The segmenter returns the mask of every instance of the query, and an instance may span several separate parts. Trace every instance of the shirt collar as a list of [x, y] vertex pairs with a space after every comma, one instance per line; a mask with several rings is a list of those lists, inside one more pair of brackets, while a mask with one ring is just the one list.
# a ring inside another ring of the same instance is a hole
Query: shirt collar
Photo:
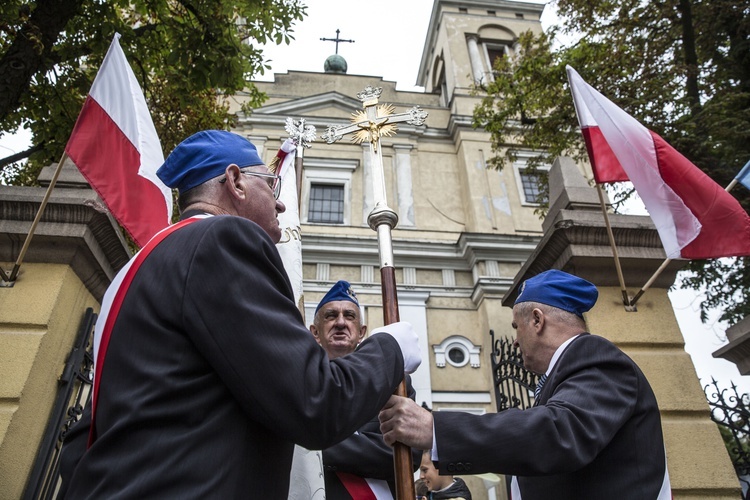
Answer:
[[555, 352], [552, 357], [548, 368], [544, 375], [548, 376], [550, 374], [562, 353], [569, 344], [581, 334], [579, 334], [570, 338], [560, 345]]

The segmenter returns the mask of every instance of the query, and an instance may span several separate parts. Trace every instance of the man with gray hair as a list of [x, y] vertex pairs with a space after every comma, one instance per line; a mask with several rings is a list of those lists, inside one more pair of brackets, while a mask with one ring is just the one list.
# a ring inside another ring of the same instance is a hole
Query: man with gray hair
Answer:
[[88, 448], [72, 470], [66, 498], [287, 498], [294, 443], [310, 449], [322, 449], [343, 440], [378, 412], [405, 374], [418, 368], [420, 358], [417, 337], [406, 322], [375, 331], [351, 356], [330, 361], [307, 332], [294, 301], [292, 290], [275, 245], [281, 237], [277, 216], [286, 207], [278, 201], [279, 177], [268, 170], [247, 138], [225, 131], [212, 130], [196, 133], [177, 146], [156, 173], [167, 186], [179, 189], [182, 220], [157, 234], [117, 275], [104, 298], [95, 334], [95, 372]]
[[[380, 432], [377, 415], [342, 442], [323, 450], [324, 475], [327, 500], [356, 500], [361, 497], [363, 491], [371, 491], [379, 500], [395, 496], [395, 479], [392, 447], [386, 445]], [[332, 286], [318, 304], [310, 330], [316, 340], [328, 354], [329, 359], [337, 359], [354, 352], [366, 336], [367, 326], [363, 324], [359, 301], [351, 285], [346, 280], [341, 280]], [[415, 399], [416, 393], [407, 375], [407, 392], [410, 399]], [[413, 466], [415, 471], [420, 455], [419, 450], [413, 450]]]
[[437, 462], [441, 473], [475, 474], [488, 472], [517, 475], [512, 500], [575, 499], [671, 499], [671, 495], [659, 411], [654, 394], [646, 378], [634, 362], [609, 340], [587, 333], [583, 314], [593, 307], [599, 295], [596, 287], [587, 281], [562, 271], [550, 270], [526, 280], [513, 307], [513, 327], [516, 331], [516, 345], [521, 351], [525, 367], [541, 376], [539, 391], [534, 407], [525, 410], [509, 409], [499, 413], [480, 415], [455, 412], [426, 412], [407, 399], [393, 396], [380, 414], [381, 430], [387, 443], [398, 441], [411, 446], [432, 449], [432, 459]]

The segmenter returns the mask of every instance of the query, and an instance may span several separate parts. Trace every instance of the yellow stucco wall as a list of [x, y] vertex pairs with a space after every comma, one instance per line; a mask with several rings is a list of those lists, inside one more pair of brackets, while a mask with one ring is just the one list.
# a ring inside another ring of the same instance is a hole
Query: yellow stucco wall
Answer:
[[626, 312], [621, 302], [622, 296], [618, 287], [599, 287], [600, 296], [596, 306], [586, 317], [589, 330], [614, 342], [636, 362], [649, 380], [660, 406], [671, 483], [674, 499], [713, 498], [737, 499], [740, 495], [739, 483], [717, 427], [709, 418], [709, 407], [690, 357], [684, 350], [684, 343], [666, 290], [653, 288], [647, 291], [638, 303], [637, 312]]
[[58, 381], [86, 308], [91, 307], [98, 311], [99, 305], [70, 267], [65, 265], [24, 263], [18, 280], [13, 288], [0, 288], [0, 371], [3, 375], [0, 379], [0, 476], [0, 498], [14, 499], [21, 497], [47, 423], [55, 398]]

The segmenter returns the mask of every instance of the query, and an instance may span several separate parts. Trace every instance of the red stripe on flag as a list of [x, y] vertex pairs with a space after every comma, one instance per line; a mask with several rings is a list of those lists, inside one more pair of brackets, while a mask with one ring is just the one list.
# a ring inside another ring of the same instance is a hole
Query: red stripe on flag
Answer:
[[99, 318], [106, 320], [102, 331], [95, 368], [92, 402], [91, 422], [87, 448], [91, 446], [97, 437], [95, 418], [102, 373], [107, 350], [113, 328], [129, 288], [142, 263], [151, 252], [160, 243], [169, 235], [176, 230], [184, 226], [202, 219], [193, 217], [179, 222], [165, 229], [153, 237], [142, 250], [136, 254], [114, 296], [106, 318]]
[[346, 489], [353, 499], [360, 500], [378, 500], [370, 488], [367, 482], [364, 478], [352, 474], [341, 472], [336, 472], [337, 475]]
[[[659, 172], [664, 181], [682, 200], [696, 218], [700, 221], [702, 227], [698, 237], [681, 249], [681, 257], [689, 259], [698, 259], [750, 255], [750, 218], [738, 201], [657, 134], [650, 131], [655, 147]], [[689, 225], [688, 221], [674, 220], [678, 231], [682, 223]]]
[[140, 163], [140, 155], [137, 149], [122, 132], [103, 108], [92, 98], [88, 96], [66, 147], [66, 152], [92, 187], [106, 204], [112, 214], [141, 247], [156, 233], [165, 227], [168, 212], [164, 196], [157, 186], [147, 179], [138, 175]]
[[629, 181], [629, 179], [598, 126], [592, 126], [590, 127], [581, 127], [581, 131], [585, 142], [595, 179], [597, 183]]

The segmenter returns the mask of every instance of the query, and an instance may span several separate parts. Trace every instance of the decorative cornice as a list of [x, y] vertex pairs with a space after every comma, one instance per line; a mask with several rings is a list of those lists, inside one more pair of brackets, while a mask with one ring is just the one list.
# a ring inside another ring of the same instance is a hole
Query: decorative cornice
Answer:
[[[561, 210], [535, 250], [515, 278], [512, 287], [503, 299], [503, 304], [510, 307], [515, 299], [521, 282], [541, 272], [551, 269], [558, 269], [578, 275], [600, 286], [618, 286], [618, 280], [603, 214], [589, 211]], [[639, 286], [644, 285], [666, 257], [660, 238], [650, 218], [645, 216], [609, 215], [626, 285]], [[677, 271], [685, 265], [686, 261], [679, 259], [671, 262], [652, 286], [664, 288], [671, 286]]]
[[[528, 236], [496, 235], [477, 233], [462, 233], [457, 241], [406, 240], [395, 238], [393, 242], [394, 258], [398, 267], [414, 267], [422, 269], [452, 269], [458, 271], [471, 271], [479, 260], [494, 260], [503, 262], [524, 263], [536, 245], [540, 238]], [[378, 265], [378, 255], [377, 242], [374, 236], [348, 236], [309, 234], [303, 234], [303, 263], [324, 263], [348, 265]]]
[[[88, 189], [68, 189], [62, 188], [53, 191], [24, 259], [24, 263], [57, 263], [69, 265], [96, 299], [100, 302], [106, 289], [117, 272], [130, 259], [130, 253], [117, 225], [109, 215], [98, 211], [94, 207], [99, 203], [95, 191]], [[14, 262], [17, 257], [45, 193], [45, 188], [2, 186], [0, 190], [0, 261]], [[23, 264], [18, 279], [23, 280]]]

